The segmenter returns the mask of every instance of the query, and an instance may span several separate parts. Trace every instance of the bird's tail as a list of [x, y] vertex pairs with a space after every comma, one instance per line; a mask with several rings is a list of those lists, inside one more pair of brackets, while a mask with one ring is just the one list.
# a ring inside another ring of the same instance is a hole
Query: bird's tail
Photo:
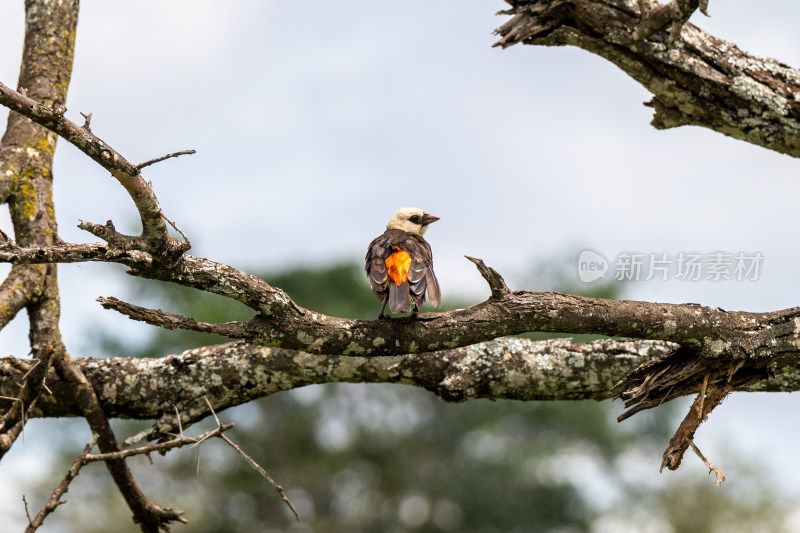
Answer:
[[406, 313], [411, 311], [411, 301], [408, 282], [404, 282], [399, 285], [393, 283], [389, 283], [389, 308], [392, 313]]

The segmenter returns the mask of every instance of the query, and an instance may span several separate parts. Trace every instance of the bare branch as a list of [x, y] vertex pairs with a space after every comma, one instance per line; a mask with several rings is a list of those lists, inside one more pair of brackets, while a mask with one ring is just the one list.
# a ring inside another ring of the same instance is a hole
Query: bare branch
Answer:
[[[53, 158], [58, 135], [15, 113], [10, 113], [6, 130], [0, 143], [0, 193], [8, 204], [16, 240], [24, 246], [47, 247], [57, 240], [57, 226], [53, 201]], [[0, 459], [8, 451], [23, 430], [28, 411], [35, 407], [37, 398], [44, 389], [44, 379], [53, 361], [64, 354], [58, 328], [59, 306], [56, 265], [33, 265], [14, 268], [0, 289], [0, 328], [12, 319], [22, 307], [27, 307], [29, 318], [29, 334], [33, 357], [40, 363], [28, 376], [13, 395], [21, 400], [5, 412], [0, 420]], [[54, 4], [40, 0], [25, 1], [25, 37], [18, 85], [34, 98], [55, 117], [62, 116], [71, 73], [78, 8], [77, 0], [70, 0]]]
[[[283, 487], [274, 481], [267, 471], [247, 454], [236, 444], [225, 435], [221, 433], [218, 436], [234, 449], [242, 457], [272, 485], [278, 493], [283, 501], [290, 509], [293, 513], [297, 521], [301, 521], [299, 515], [294, 505], [290, 500]], [[219, 426], [221, 426], [221, 422], [207, 397], [204, 396], [204, 400]]]
[[[456, 349], [388, 357], [367, 357], [314, 354], [237, 342], [199, 348], [157, 359], [116, 358], [75, 360], [87, 379], [101, 395], [98, 399], [108, 416], [138, 419], [158, 419], [158, 438], [177, 431], [179, 426], [172, 408], [165, 411], [163, 405], [177, 406], [184, 426], [211, 414], [203, 398], [207, 396], [218, 411], [278, 392], [312, 384], [333, 382], [398, 383], [425, 388], [448, 402], [482, 398], [528, 400], [607, 399], [614, 384], [632, 370], [649, 360], [660, 359], [678, 348], [674, 344], [660, 341], [608, 340], [577, 344], [568, 339], [539, 341], [517, 338], [505, 338]], [[79, 400], [57, 376], [49, 374], [47, 379], [54, 397], [41, 397], [33, 415], [54, 417], [75, 415], [80, 412]], [[27, 360], [0, 357], [0, 395], [31, 365]], [[135, 374], [138, 380], [125, 379]]]
[[173, 449], [182, 447], [188, 445], [194, 445], [202, 442], [212, 437], [219, 436], [224, 432], [234, 427], [233, 423], [220, 424], [215, 428], [195, 437], [185, 437], [182, 435], [174, 439], [145, 446], [133, 448], [129, 448], [115, 452], [88, 455], [84, 458], [85, 462], [105, 461], [115, 459], [124, 459], [138, 455], [145, 455], [155, 452], [163, 453]]
[[146, 250], [160, 252], [171, 258], [184, 253], [183, 245], [170, 237], [161, 208], [152, 189], [140, 174], [140, 170], [89, 130], [76, 124], [63, 116], [63, 110], [51, 108], [0, 83], [0, 105], [3, 105], [58, 134], [110, 172], [126, 190], [138, 209], [143, 227], [142, 237], [147, 246]]
[[622, 418], [699, 389], [697, 378], [710, 370], [712, 384], [724, 377], [726, 370], [719, 362], [736, 358], [747, 360], [747, 367], [737, 375], [732, 387], [748, 386], [768, 376], [776, 364], [797, 364], [800, 355], [793, 341], [800, 333], [800, 308], [766, 313], [733, 312], [691, 304], [665, 304], [595, 299], [552, 293], [510, 292], [498, 274], [478, 260], [474, 261], [493, 289], [493, 298], [473, 307], [442, 313], [382, 321], [356, 321], [327, 316], [300, 308], [281, 291], [270, 286], [260, 279], [227, 266], [203, 259], [186, 256], [170, 267], [145, 262], [134, 264], [131, 274], [170, 281], [225, 295], [245, 303], [262, 312], [249, 321], [211, 324], [167, 312], [146, 309], [113, 299], [101, 300], [106, 307], [116, 309], [131, 317], [164, 327], [217, 333], [265, 345], [275, 345], [317, 353], [370, 356], [412, 353], [469, 345], [499, 336], [535, 331], [598, 334], [669, 341], [680, 344], [683, 348], [664, 356], [657, 367], [647, 366], [633, 373], [615, 387], [615, 395], [626, 400], [628, 406], [635, 405]]
[[[124, 459], [112, 458], [104, 461], [108, 470], [133, 514], [133, 519], [140, 527], [143, 533], [158, 533], [169, 530], [169, 525], [176, 521], [186, 523], [182, 516], [183, 512], [160, 506], [147, 499], [136, 482]], [[97, 397], [95, 390], [82, 372], [78, 364], [65, 358], [55, 360], [55, 368], [60, 378], [66, 382], [69, 394], [75, 398], [81, 416], [85, 417], [92, 431], [98, 435], [98, 444], [102, 453], [110, 453], [119, 451], [119, 447], [105, 412]]]
[[230, 322], [218, 324], [203, 322], [182, 315], [171, 313], [158, 309], [150, 309], [127, 303], [113, 297], [105, 298], [101, 297], [96, 299], [106, 309], [112, 309], [134, 320], [142, 321], [146, 323], [167, 329], [182, 329], [216, 334], [233, 338], [251, 338], [256, 332], [249, 329], [249, 322]]
[[194, 154], [197, 152], [191, 148], [190, 150], [186, 150], [172, 153], [156, 158], [147, 161], [136, 165], [136, 168], [140, 170], [145, 167], [165, 160], [171, 158], [178, 157], [182, 155], [189, 155]]
[[492, 297], [499, 298], [511, 293], [510, 289], [506, 286], [505, 282], [498, 272], [491, 267], [487, 267], [481, 259], [474, 258], [469, 256], [464, 256], [470, 261], [475, 264], [481, 274], [490, 286]]
[[29, 512], [28, 503], [25, 494], [22, 495], [22, 500], [24, 505], [25, 513], [28, 520], [29, 525], [33, 524], [32, 523], [32, 520]]
[[128, 236], [117, 231], [112, 221], [108, 220], [105, 225], [82, 221], [78, 225], [78, 227], [93, 234], [106, 242], [112, 247], [120, 250], [139, 249], [146, 249], [145, 237], [141, 236]]
[[[146, 264], [152, 263], [152, 256], [143, 251], [114, 248], [107, 243], [75, 244], [64, 243], [43, 247], [21, 247], [12, 241], [0, 242], [0, 262], [11, 263], [17, 265], [31, 264], [38, 265], [49, 263], [64, 263], [87, 262], [92, 261], [121, 263], [129, 265]], [[41, 266], [37, 269], [43, 274], [45, 270]]]
[[[41, 285], [44, 279], [45, 269], [42, 265], [28, 265], [24, 266], [15, 266], [0, 286], [0, 329], [4, 328], [33, 297], [36, 293], [41, 291]], [[0, 259], [4, 254], [3, 250], [9, 241], [0, 242]]]
[[280, 496], [282, 500], [292, 511], [297, 521], [300, 521], [300, 517], [294, 505], [288, 497], [283, 487], [274, 481], [274, 480], [263, 467], [262, 467], [239, 447], [238, 445], [231, 440], [224, 434], [220, 434], [219, 437], [235, 450], [258, 472], [269, 481], [269, 483], [273, 486]]
[[[81, 468], [85, 464], [91, 450], [95, 446], [99, 436], [95, 433], [92, 438], [70, 467], [65, 477], [54, 490], [45, 505], [39, 511], [33, 521], [28, 514], [29, 524], [25, 531], [27, 533], [32, 533], [40, 527], [48, 515], [52, 513], [60, 505], [67, 502], [61, 499], [64, 494], [68, 491], [70, 484], [79, 473]], [[26, 514], [27, 512], [27, 501], [26, 503]]]
[[[652, 10], [645, 9], [643, 15], [626, 0], [507, 0], [513, 8], [504, 13], [514, 16], [496, 31], [501, 37], [496, 46], [507, 47], [518, 43], [549, 46], [577, 46], [611, 61], [653, 94], [649, 104], [655, 111], [652, 125], [660, 130], [689, 124], [703, 126], [735, 138], [796, 157], [800, 154], [800, 72], [772, 59], [763, 59], [747, 54], [734, 44], [717, 38], [685, 21], [698, 6], [706, 8], [695, 0], [673, 0], [661, 6], [652, 0], [641, 0], [638, 5], [652, 6]], [[669, 35], [656, 31], [667, 25], [673, 25]], [[672, 43], [680, 33], [680, 41]]]
[[[681, 30], [691, 16], [700, 6], [698, 0], [672, 0], [665, 4], [655, 2], [651, 4], [649, 0], [639, 0], [639, 4], [642, 15], [642, 20], [633, 33], [634, 40], [644, 40], [669, 25], [670, 29], [669, 39], [670, 45], [678, 38]], [[704, 7], [702, 13], [708, 15]]]
[[733, 374], [743, 365], [737, 364], [728, 371], [728, 380], [723, 383], [709, 383], [709, 372], [704, 373], [703, 386], [689, 410], [689, 411], [672, 438], [663, 456], [661, 471], [664, 467], [675, 470], [679, 467], [685, 452], [692, 443], [695, 431], [702, 424], [713, 409], [718, 406], [731, 391], [733, 387]]

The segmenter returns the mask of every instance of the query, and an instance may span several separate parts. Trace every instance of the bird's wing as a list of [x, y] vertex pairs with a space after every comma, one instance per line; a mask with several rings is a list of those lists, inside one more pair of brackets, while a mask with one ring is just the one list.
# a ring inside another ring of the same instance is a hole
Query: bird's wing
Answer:
[[412, 297], [417, 305], [421, 306], [424, 300], [426, 292], [429, 300], [432, 304], [438, 307], [441, 303], [441, 296], [439, 286], [433, 270], [431, 249], [428, 243], [420, 236], [410, 235], [407, 241], [407, 250], [412, 259], [408, 274], [409, 287], [412, 293]]
[[378, 300], [384, 300], [388, 289], [388, 278], [387, 267], [385, 262], [391, 249], [387, 238], [387, 234], [385, 233], [374, 239], [369, 245], [365, 259], [365, 270], [369, 279], [372, 290]]

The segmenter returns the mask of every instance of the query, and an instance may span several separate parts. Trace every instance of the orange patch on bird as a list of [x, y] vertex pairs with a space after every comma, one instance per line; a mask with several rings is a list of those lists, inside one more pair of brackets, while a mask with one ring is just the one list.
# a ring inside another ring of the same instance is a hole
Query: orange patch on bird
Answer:
[[398, 286], [407, 281], [408, 277], [408, 273], [411, 263], [411, 259], [410, 255], [396, 246], [392, 249], [398, 250], [386, 259], [385, 263], [388, 269], [388, 276]]

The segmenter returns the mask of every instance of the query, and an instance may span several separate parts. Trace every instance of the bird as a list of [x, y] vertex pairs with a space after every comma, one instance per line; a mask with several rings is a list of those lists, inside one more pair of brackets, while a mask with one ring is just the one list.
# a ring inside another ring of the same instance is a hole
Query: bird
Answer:
[[432, 254], [430, 246], [423, 237], [431, 223], [437, 221], [440, 217], [424, 212], [421, 208], [405, 207], [398, 210], [387, 223], [385, 232], [370, 242], [365, 259], [365, 270], [370, 282], [373, 293], [383, 304], [378, 318], [382, 320], [387, 304], [391, 313], [411, 313], [416, 316], [427, 294], [430, 303], [437, 307], [441, 306], [441, 294], [439, 284], [433, 269]]

